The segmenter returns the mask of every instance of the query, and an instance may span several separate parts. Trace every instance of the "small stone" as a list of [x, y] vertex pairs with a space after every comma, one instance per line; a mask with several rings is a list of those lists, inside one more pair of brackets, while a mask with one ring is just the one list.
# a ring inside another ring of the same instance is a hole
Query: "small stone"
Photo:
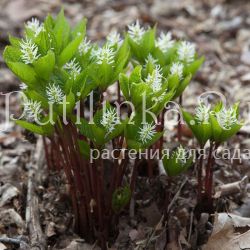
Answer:
[[243, 52], [241, 56], [241, 61], [245, 64], [250, 65], [250, 51], [245, 51], [247, 52]]

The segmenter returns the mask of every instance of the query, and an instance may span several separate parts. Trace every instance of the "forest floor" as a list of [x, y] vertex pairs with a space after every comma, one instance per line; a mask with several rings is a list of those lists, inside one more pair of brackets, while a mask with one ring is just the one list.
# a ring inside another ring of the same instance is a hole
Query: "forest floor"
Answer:
[[[8, 34], [20, 36], [23, 23], [33, 17], [37, 17], [42, 21], [48, 12], [56, 15], [63, 3], [66, 15], [73, 25], [83, 17], [88, 17], [88, 38], [93, 41], [102, 40], [114, 28], [122, 30], [137, 19], [146, 25], [157, 25], [160, 31], [171, 31], [175, 39], [186, 39], [195, 43], [200, 54], [206, 57], [205, 63], [184, 94], [183, 105], [188, 110], [196, 106], [198, 96], [206, 91], [216, 91], [223, 94], [229, 104], [240, 100], [241, 116], [246, 120], [250, 118], [250, 2], [246, 0], [175, 0], [147, 0], [143, 1], [129, 0], [90, 0], [86, 1], [74, 0], [63, 1], [37, 0], [0, 0], [0, 93], [8, 93], [19, 89], [19, 82], [5, 66], [2, 56], [3, 49], [8, 43]], [[250, 186], [247, 181], [250, 176], [250, 161], [244, 157], [244, 150], [250, 148], [250, 123], [244, 126], [240, 132], [220, 149], [240, 149], [242, 159], [217, 159], [214, 167], [215, 198], [216, 214], [203, 213], [200, 218], [195, 217], [196, 193], [196, 179], [191, 169], [187, 175], [172, 179], [169, 212], [169, 249], [204, 249], [209, 250], [230, 249], [250, 249]], [[17, 239], [24, 244], [14, 244], [0, 243], [0, 250], [9, 249], [27, 249], [28, 237], [25, 214], [27, 207], [27, 195], [29, 176], [29, 165], [35, 164], [36, 138], [30, 134], [25, 133], [12, 122], [7, 122], [5, 115], [5, 96], [0, 94], [0, 238], [6, 237]], [[150, 182], [145, 178], [143, 169], [138, 178], [138, 185], [135, 195], [135, 214], [131, 217], [131, 211], [124, 211], [120, 218], [118, 238], [113, 242], [111, 249], [164, 249], [167, 234], [161, 223], [163, 213], [162, 200], [164, 181], [163, 176], [157, 176]], [[98, 249], [98, 247], [90, 246], [73, 233], [71, 208], [66, 186], [57, 172], [42, 175], [39, 185], [34, 187], [39, 201], [39, 212], [42, 229], [47, 239], [48, 249]], [[20, 109], [18, 95], [12, 95], [10, 101], [12, 113], [17, 113]], [[236, 190], [225, 195], [219, 191], [223, 185], [231, 183], [236, 186]], [[196, 145], [188, 130], [184, 130], [183, 141], [188, 145]], [[166, 135], [167, 142], [171, 145], [177, 129], [170, 127]]]

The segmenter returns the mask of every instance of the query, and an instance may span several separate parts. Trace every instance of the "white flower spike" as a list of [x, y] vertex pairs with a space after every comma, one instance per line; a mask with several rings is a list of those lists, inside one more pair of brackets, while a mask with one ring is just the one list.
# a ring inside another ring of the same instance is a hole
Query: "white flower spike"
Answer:
[[128, 25], [128, 33], [131, 38], [137, 43], [139, 43], [141, 40], [145, 32], [145, 30], [142, 26], [141, 28], [139, 21], [137, 20], [134, 24]]
[[157, 40], [156, 42], [156, 46], [163, 52], [165, 53], [171, 48], [172, 48], [174, 44], [174, 40], [172, 40], [172, 36], [171, 32], [167, 32], [166, 34], [162, 32], [161, 32], [160, 36]]
[[186, 41], [182, 41], [179, 46], [177, 52], [179, 59], [184, 62], [189, 63], [193, 62], [195, 57], [195, 45], [191, 43]]
[[38, 48], [36, 44], [31, 41], [33, 40], [27, 39], [26, 40], [22, 40], [20, 43], [21, 51], [22, 55], [21, 56], [22, 61], [26, 64], [30, 64], [37, 60], [40, 56], [40, 54], [38, 54]]
[[161, 90], [162, 84], [162, 77], [163, 77], [161, 72], [162, 70], [160, 66], [161, 65], [156, 65], [154, 70], [153, 73], [148, 75], [145, 81], [146, 83], [150, 85], [153, 91], [153, 92], [157, 92], [157, 91]]
[[150, 63], [154, 65], [158, 62], [158, 60], [154, 58], [151, 54], [149, 54], [146, 59], [145, 61], [145, 65], [146, 64]]
[[107, 37], [107, 42], [109, 46], [120, 45], [122, 41], [122, 40], [119, 33], [117, 31], [113, 30], [114, 31], [111, 31]]
[[166, 95], [166, 94], [164, 91], [160, 96], [156, 97], [153, 97], [151, 100], [157, 103], [158, 102], [162, 102], [164, 98]]
[[91, 47], [90, 44], [90, 40], [89, 42], [85, 36], [84, 40], [80, 43], [78, 50], [79, 50], [79, 53], [81, 56], [87, 53]]
[[206, 104], [200, 103], [198, 107], [195, 110], [195, 118], [199, 125], [200, 124], [208, 124], [210, 112], [210, 107], [211, 109], [210, 105], [206, 106], [204, 105]]
[[106, 136], [112, 132], [117, 124], [119, 123], [119, 119], [116, 110], [114, 109], [109, 108], [104, 111], [101, 121], [101, 123], [104, 127], [107, 132]]
[[23, 114], [27, 121], [32, 122], [37, 121], [42, 111], [41, 106], [41, 102], [31, 100], [26, 97], [24, 100], [23, 104], [24, 106], [24, 110]]
[[139, 130], [139, 140], [144, 144], [151, 140], [156, 133], [156, 125], [152, 123], [151, 124], [147, 123], [145, 123]]
[[115, 53], [113, 49], [108, 46], [104, 46], [103, 48], [100, 48], [94, 51], [93, 52], [92, 56], [97, 59], [96, 63], [99, 64], [103, 64], [101, 63], [106, 62], [108, 64], [113, 64], [114, 62]]
[[30, 22], [29, 20], [26, 25], [26, 27], [32, 31], [35, 35], [36, 38], [44, 28], [42, 22], [41, 24], [37, 18], [32, 18]]
[[64, 97], [65, 96], [63, 92], [59, 86], [53, 82], [54, 83], [49, 83], [49, 86], [46, 87], [46, 92], [49, 102], [53, 103], [58, 104], [62, 102]]
[[182, 63], [178, 62], [174, 63], [173, 63], [170, 69], [170, 74], [173, 75], [177, 74], [180, 80], [181, 79], [183, 78], [183, 71], [184, 67]]
[[24, 83], [21, 83], [19, 86], [21, 90], [25, 90], [29, 87]]
[[64, 68], [68, 70], [70, 74], [73, 78], [75, 80], [77, 76], [81, 73], [81, 68], [78, 62], [76, 62], [76, 58], [73, 59], [69, 62], [64, 65]]
[[232, 108], [226, 109], [224, 106], [220, 111], [216, 113], [216, 117], [219, 124], [223, 129], [227, 130], [231, 129], [232, 126], [238, 123], [237, 117], [236, 110], [231, 107]]

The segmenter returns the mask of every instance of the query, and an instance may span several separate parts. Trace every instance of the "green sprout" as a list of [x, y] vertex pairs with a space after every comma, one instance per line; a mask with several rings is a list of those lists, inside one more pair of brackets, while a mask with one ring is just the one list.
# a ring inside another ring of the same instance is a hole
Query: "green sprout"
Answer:
[[193, 158], [185, 148], [181, 145], [175, 150], [174, 150], [170, 156], [165, 156], [163, 159], [163, 164], [167, 174], [171, 177], [174, 176], [178, 175], [184, 172], [191, 166], [193, 162]]
[[184, 119], [199, 143], [200, 145], [200, 149], [204, 151], [205, 145], [208, 141], [210, 146], [208, 158], [206, 168], [206, 173], [205, 178], [203, 183], [202, 180], [202, 174], [204, 158], [203, 154], [199, 156], [199, 160], [197, 163], [197, 168], [198, 176], [197, 174], [198, 184], [198, 201], [202, 202], [204, 200], [208, 201], [208, 208], [212, 211], [212, 206], [213, 168], [214, 161], [213, 152], [215, 150], [224, 142], [228, 140], [238, 132], [243, 125], [242, 121], [239, 121], [239, 103], [235, 104], [231, 107], [227, 108], [220, 102], [212, 109], [210, 105], [205, 105], [204, 103], [200, 103], [198, 107], [195, 110], [195, 116], [185, 111], [182, 112]]

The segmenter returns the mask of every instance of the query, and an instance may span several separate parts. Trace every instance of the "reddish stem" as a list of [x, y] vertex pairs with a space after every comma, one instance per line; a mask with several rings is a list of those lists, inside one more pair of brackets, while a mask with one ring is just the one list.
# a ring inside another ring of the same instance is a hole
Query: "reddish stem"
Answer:
[[[198, 201], [202, 200], [201, 199], [202, 193], [202, 177], [203, 163], [204, 157], [203, 152], [202, 154], [198, 156], [200, 157], [199, 160], [197, 172], [199, 173], [197, 173], [198, 185], [197, 187], [198, 191]], [[200, 149], [202, 151], [204, 150], [204, 148], [201, 144]]]
[[135, 185], [138, 171], [138, 166], [139, 160], [140, 159], [136, 158], [134, 164], [134, 166], [132, 172], [130, 187], [132, 195], [133, 195], [133, 193], [135, 189]]
[[213, 163], [213, 159], [212, 155], [214, 147], [214, 143], [212, 141], [210, 146], [208, 158], [206, 169], [205, 186], [205, 195], [208, 200], [208, 201], [211, 205], [212, 208], [212, 183], [209, 183], [212, 181], [213, 173], [212, 165]]
[[[160, 131], [163, 132], [164, 130], [164, 116], [166, 111], [165, 107], [161, 114], [160, 125], [161, 127]], [[163, 145], [164, 141], [164, 135], [162, 135], [159, 141], [159, 145], [158, 149], [160, 150], [160, 158], [162, 154]]]
[[[178, 141], [181, 142], [182, 140], [182, 131], [181, 116], [179, 112], [178, 115], [178, 124], [177, 133]], [[180, 95], [179, 100], [179, 105], [182, 106], [182, 95]]]
[[117, 88], [118, 100], [118, 104], [122, 103], [121, 102], [121, 98], [120, 87], [119, 80], [117, 83]]

